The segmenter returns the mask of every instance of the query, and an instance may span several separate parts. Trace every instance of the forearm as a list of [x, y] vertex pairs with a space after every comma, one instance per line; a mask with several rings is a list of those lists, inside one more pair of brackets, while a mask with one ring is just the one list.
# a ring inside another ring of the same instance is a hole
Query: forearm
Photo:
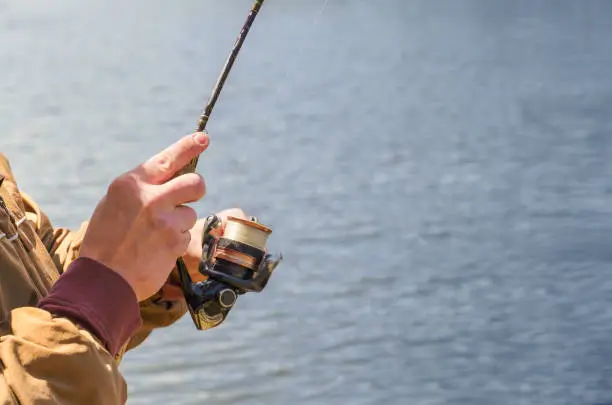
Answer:
[[14, 396], [22, 404], [29, 404], [44, 399], [45, 403], [72, 404], [121, 404], [125, 402], [127, 392], [124, 380], [120, 374], [114, 357], [138, 327], [140, 322], [137, 300], [131, 288], [119, 275], [95, 262], [80, 259], [71, 266], [55, 285], [48, 297], [41, 301], [38, 308], [20, 308], [11, 312], [11, 334], [2, 338], [0, 345], [0, 354], [2, 377], [0, 383], [0, 403]]

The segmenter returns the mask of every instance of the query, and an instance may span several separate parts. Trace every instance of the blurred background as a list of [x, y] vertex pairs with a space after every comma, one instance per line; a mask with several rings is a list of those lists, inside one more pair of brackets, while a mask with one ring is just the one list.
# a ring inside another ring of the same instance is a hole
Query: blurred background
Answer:
[[[196, 206], [201, 215], [238, 205], [274, 228], [269, 248], [284, 252], [286, 259], [262, 294], [242, 297], [226, 322], [214, 331], [198, 332], [187, 317], [168, 329], [157, 331], [140, 349], [127, 355], [122, 365], [130, 390], [129, 404], [392, 404], [612, 404], [612, 230], [609, 223], [612, 215], [612, 1], [268, 0], [251, 32], [210, 123], [211, 146], [198, 167], [207, 179], [208, 196]], [[0, 148], [11, 160], [21, 187], [40, 202], [57, 226], [75, 227], [88, 217], [111, 179], [192, 131], [251, 5], [251, 0], [109, 1], [0, 1]]]

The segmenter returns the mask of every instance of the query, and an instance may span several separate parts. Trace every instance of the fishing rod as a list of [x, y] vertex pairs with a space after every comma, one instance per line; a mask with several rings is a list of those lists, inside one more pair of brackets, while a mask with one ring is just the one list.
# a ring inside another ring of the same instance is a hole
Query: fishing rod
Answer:
[[[266, 241], [273, 230], [259, 223], [256, 217], [252, 217], [248, 220], [229, 216], [223, 230], [223, 223], [219, 217], [213, 215], [206, 218], [203, 231], [202, 256], [197, 270], [206, 277], [206, 281], [194, 283], [182, 258], [178, 258], [176, 264], [182, 290], [186, 300], [190, 314], [197, 328], [203, 330], [215, 327], [223, 322], [239, 296], [248, 292], [261, 292], [265, 287], [272, 273], [282, 259], [282, 255], [267, 254]], [[204, 132], [226, 81], [252, 25], [265, 0], [256, 0], [252, 8], [216, 83], [208, 103], [200, 116], [196, 132]], [[199, 157], [194, 157], [177, 175], [195, 172]]]

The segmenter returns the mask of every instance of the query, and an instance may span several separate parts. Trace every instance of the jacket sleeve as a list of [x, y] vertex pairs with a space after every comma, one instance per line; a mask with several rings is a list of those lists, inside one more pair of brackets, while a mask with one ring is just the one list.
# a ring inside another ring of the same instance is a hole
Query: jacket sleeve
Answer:
[[111, 355], [91, 333], [81, 328], [67, 318], [55, 317], [50, 313], [40, 308], [24, 307], [11, 311], [11, 334], [3, 337], [0, 342], [0, 404], [26, 405], [38, 403], [75, 405], [79, 404], [106, 405], [124, 404], [128, 395], [125, 381], [119, 372], [117, 363]]
[[[21, 195], [27, 216], [35, 225], [39, 237], [50, 254], [59, 272], [63, 273], [78, 257], [81, 244], [87, 228], [87, 222], [82, 223], [78, 229], [74, 231], [63, 228], [57, 228], [53, 227], [47, 215], [43, 212], [38, 204], [28, 195], [22, 191]], [[183, 297], [176, 294], [166, 294], [166, 292], [173, 289], [175, 283], [169, 280], [166, 285], [154, 296], [140, 303], [142, 326], [128, 343], [127, 350], [134, 348], [143, 342], [154, 329], [172, 325], [186, 313], [187, 307]]]
[[0, 338], [0, 403], [17, 405], [42, 404], [67, 404], [117, 405], [125, 403], [127, 396], [126, 384], [118, 369], [117, 357], [121, 348], [140, 326], [140, 315], [135, 293], [128, 283], [117, 273], [98, 262], [80, 257], [60, 277], [47, 296], [40, 301], [37, 308], [23, 307], [10, 311], [10, 333]]

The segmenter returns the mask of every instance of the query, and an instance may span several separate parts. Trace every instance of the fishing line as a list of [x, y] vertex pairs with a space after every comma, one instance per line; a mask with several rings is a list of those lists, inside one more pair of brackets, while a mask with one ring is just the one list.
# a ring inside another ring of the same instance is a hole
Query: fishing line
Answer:
[[330, 0], [325, 0], [319, 12], [317, 17], [315, 17], [314, 25], [315, 27], [318, 26], [319, 22], [320, 21], [322, 16], [326, 10], [328, 5], [330, 2]]

